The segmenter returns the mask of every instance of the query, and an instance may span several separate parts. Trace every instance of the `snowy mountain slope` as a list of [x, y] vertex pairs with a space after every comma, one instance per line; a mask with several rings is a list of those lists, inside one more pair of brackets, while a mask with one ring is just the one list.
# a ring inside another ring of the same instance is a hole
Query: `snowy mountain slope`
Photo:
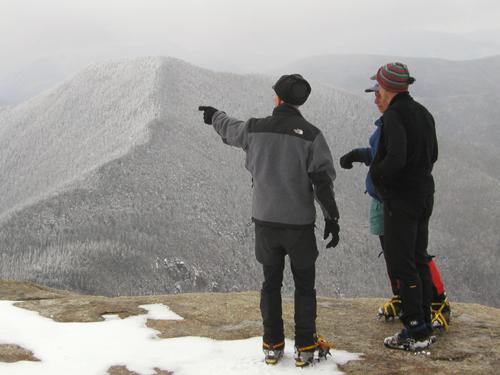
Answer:
[[[203, 103], [210, 103], [237, 117], [264, 116], [272, 111], [272, 79], [210, 72], [176, 60], [163, 59], [154, 73], [158, 93], [155, 99], [159, 106], [158, 118], [146, 124], [150, 133], [149, 140], [120, 157], [98, 167], [86, 179], [83, 173], [65, 191], [13, 213], [0, 227], [2, 242], [2, 276], [9, 278], [28, 278], [48, 282], [54, 285], [70, 285], [77, 290], [107, 294], [142, 293], [182, 290], [236, 290], [259, 287], [261, 271], [253, 256], [253, 229], [250, 225], [250, 175], [243, 169], [244, 152], [225, 146], [211, 128], [203, 124], [197, 106]], [[325, 132], [334, 150], [344, 141], [340, 134], [353, 136], [363, 123], [371, 121], [371, 111], [366, 109], [366, 104], [355, 97], [323, 88], [317, 88], [304, 111], [308, 118], [323, 128], [332, 130]], [[335, 259], [331, 258], [323, 264], [327, 273], [334, 268]], [[325, 292], [331, 289], [331, 281], [326, 279], [318, 283]], [[374, 288], [371, 283], [359, 286], [367, 293]], [[138, 59], [137, 64], [141, 68], [143, 61]]]
[[[34, 100], [39, 105], [36, 112], [31, 101], [13, 108], [1, 119], [10, 119], [14, 111], [20, 119], [42, 117], [44, 121], [25, 122], [25, 142], [32, 147], [38, 145], [34, 135], [64, 130], [62, 146], [54, 137], [46, 140], [43, 159], [27, 154], [15, 170], [11, 168], [11, 183], [18, 183], [19, 194], [12, 186], [5, 188], [11, 197], [3, 201], [9, 212], [0, 223], [0, 278], [27, 279], [85, 292], [111, 295], [193, 291], [224, 291], [260, 288], [261, 270], [253, 255], [253, 227], [250, 222], [251, 177], [244, 169], [244, 152], [225, 146], [209, 126], [203, 124], [198, 104], [213, 105], [236, 117], [265, 116], [272, 112], [272, 78], [211, 72], [174, 59], [152, 58], [95, 66], [90, 77], [68, 82], [54, 92], [62, 92], [55, 103], [75, 103], [75, 98], [86, 97], [80, 105], [55, 106], [45, 95]], [[500, 299], [492, 279], [496, 281], [498, 235], [494, 229], [499, 214], [492, 204], [478, 215], [473, 211], [498, 197], [497, 185], [472, 167], [458, 162], [453, 153], [445, 153], [436, 174], [444, 195], [436, 204], [431, 246], [444, 270], [445, 281], [451, 280], [449, 289], [451, 296], [496, 305]], [[338, 170], [336, 189], [342, 216], [341, 244], [334, 250], [325, 251], [320, 239], [317, 288], [322, 295], [366, 296], [387, 294], [387, 283], [383, 261], [377, 258], [378, 242], [367, 230], [368, 199], [363, 193], [365, 167], [357, 167], [350, 171]], [[336, 160], [345, 152], [364, 145], [372, 130], [372, 123], [376, 115], [370, 102], [354, 95], [316, 84], [310, 99], [303, 109], [304, 116], [323, 130]], [[482, 185], [481, 195], [462, 200], [469, 188], [463, 181], [476, 176]], [[478, 231], [488, 233], [474, 251], [477, 257], [469, 259]], [[5, 120], [7, 134], [13, 139], [13, 130], [20, 122]], [[1, 134], [4, 154], [15, 154]], [[59, 178], [45, 185], [46, 175], [55, 175]], [[60, 126], [72, 119], [81, 126]], [[318, 239], [321, 233], [322, 220], [320, 213], [318, 220]], [[2, 159], [1, 169], [8, 170], [9, 164]], [[289, 292], [292, 284], [288, 276], [285, 287]], [[71, 86], [71, 91], [58, 91]], [[16, 139], [11, 144], [19, 149]], [[52, 164], [45, 160], [50, 155]]]
[[0, 130], [0, 173], [2, 177], [0, 184], [0, 211], [4, 213], [18, 206], [33, 202], [56, 191], [63, 185], [83, 175], [94, 168], [118, 157], [137, 144], [143, 143], [147, 138], [146, 124], [157, 116], [159, 109], [155, 93], [157, 80], [154, 73], [159, 65], [159, 59], [148, 59], [132, 64], [126, 62], [89, 67], [71, 80], [58, 87], [19, 105], [0, 112], [0, 121], [3, 125]]

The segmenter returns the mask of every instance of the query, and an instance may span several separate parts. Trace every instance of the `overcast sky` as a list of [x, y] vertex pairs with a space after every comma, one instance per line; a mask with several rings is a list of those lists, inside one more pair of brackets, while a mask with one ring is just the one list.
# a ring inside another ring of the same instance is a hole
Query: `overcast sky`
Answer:
[[[416, 1], [376, 0], [106, 0], [0, 0], [0, 76], [42, 59], [66, 61], [70, 65], [85, 64], [103, 59], [147, 55], [173, 55], [203, 65], [244, 71], [254, 66], [258, 68], [301, 57], [320, 54], [345, 53], [358, 53], [429, 56], [457, 59], [498, 53], [500, 46], [497, 40], [500, 16], [500, 0], [420, 0]], [[477, 50], [459, 44], [461, 39], [443, 34], [443, 41], [428, 32], [458, 34], [497, 29], [496, 33], [478, 33], [474, 37], [485, 44]]]

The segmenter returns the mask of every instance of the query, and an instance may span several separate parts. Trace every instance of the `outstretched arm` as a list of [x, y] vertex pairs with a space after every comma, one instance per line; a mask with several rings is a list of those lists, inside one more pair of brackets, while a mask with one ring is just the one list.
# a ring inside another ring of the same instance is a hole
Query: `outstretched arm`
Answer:
[[248, 144], [248, 133], [247, 122], [242, 121], [228, 116], [225, 112], [219, 111], [214, 114], [213, 119], [213, 127], [215, 131], [219, 134], [224, 142], [229, 145], [246, 149]]
[[213, 107], [200, 106], [199, 110], [204, 112], [204, 120], [206, 124], [213, 125], [214, 130], [219, 134], [224, 142], [229, 145], [246, 149], [248, 144], [247, 142], [248, 136], [247, 123], [243, 121], [230, 117], [225, 112], [217, 110]]

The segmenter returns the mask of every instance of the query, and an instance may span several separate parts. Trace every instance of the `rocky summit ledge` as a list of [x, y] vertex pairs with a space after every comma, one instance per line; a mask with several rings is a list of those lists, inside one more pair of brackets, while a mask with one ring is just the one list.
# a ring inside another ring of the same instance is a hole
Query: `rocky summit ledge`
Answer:
[[[498, 374], [500, 370], [500, 309], [474, 304], [452, 303], [452, 323], [449, 331], [439, 336], [436, 344], [425, 354], [416, 354], [385, 349], [382, 343], [383, 338], [400, 330], [400, 323], [379, 321], [375, 317], [376, 307], [384, 301], [380, 299], [346, 299], [318, 298], [318, 332], [334, 342], [335, 348], [363, 354], [363, 360], [349, 362], [340, 369], [349, 374], [398, 374], [408, 373], [431, 374]], [[202, 336], [221, 340], [242, 339], [261, 335], [261, 324], [259, 308], [259, 296], [258, 292], [185, 294], [110, 298], [81, 295], [52, 289], [29, 283], [0, 281], [0, 300], [20, 301], [15, 306], [35, 311], [58, 322], [90, 322], [103, 320], [102, 315], [115, 314], [122, 318], [146, 313], [139, 305], [162, 303], [185, 319], [178, 321], [148, 320], [148, 326], [159, 331], [162, 338], [189, 336]], [[0, 362], [38, 361], [35, 354], [13, 344], [0, 344]], [[284, 298], [284, 313], [286, 336], [293, 338], [293, 300]], [[110, 369], [108, 374], [137, 374], [117, 365]], [[158, 374], [171, 374], [167, 371], [156, 369]]]

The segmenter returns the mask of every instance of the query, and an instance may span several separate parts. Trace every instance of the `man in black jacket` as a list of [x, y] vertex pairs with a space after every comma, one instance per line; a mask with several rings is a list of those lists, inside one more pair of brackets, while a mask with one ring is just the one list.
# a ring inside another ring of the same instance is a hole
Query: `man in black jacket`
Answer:
[[199, 107], [204, 113], [204, 123], [211, 124], [226, 144], [241, 148], [246, 152], [246, 167], [253, 177], [253, 190], [252, 218], [255, 224], [255, 251], [257, 260], [263, 265], [264, 281], [261, 292], [261, 310], [264, 328], [263, 347], [268, 365], [276, 363], [283, 354], [284, 344], [281, 292], [285, 255], [289, 256], [295, 284], [295, 330], [296, 366], [306, 366], [312, 363], [315, 350], [318, 346], [315, 321], [316, 317], [315, 264], [318, 254], [314, 231], [316, 215], [314, 202], [316, 198], [320, 205], [325, 218], [324, 240], [331, 234], [333, 238], [326, 247], [335, 247], [339, 240], [338, 211], [333, 190], [335, 174], [331, 153], [324, 137], [320, 130], [304, 119], [298, 107], [306, 101], [311, 91], [309, 83], [299, 74], [283, 75], [273, 87], [276, 94], [274, 100], [275, 108], [271, 117], [241, 121], [230, 117], [225, 113], [212, 107]]
[[390, 63], [381, 67], [373, 78], [378, 83], [365, 92], [375, 92], [375, 103], [383, 114], [381, 132], [378, 149], [370, 168], [370, 173], [376, 188], [384, 203], [384, 243], [387, 261], [399, 284], [403, 310], [402, 322], [406, 326], [401, 332], [384, 340], [385, 347], [407, 350], [419, 350], [427, 347], [433, 343], [431, 318], [432, 280], [428, 265], [428, 227], [434, 201], [434, 182], [432, 174], [433, 166], [437, 159], [438, 149], [434, 119], [427, 109], [412, 98], [408, 92], [408, 86], [415, 81], [409, 74], [406, 65], [399, 63]]

